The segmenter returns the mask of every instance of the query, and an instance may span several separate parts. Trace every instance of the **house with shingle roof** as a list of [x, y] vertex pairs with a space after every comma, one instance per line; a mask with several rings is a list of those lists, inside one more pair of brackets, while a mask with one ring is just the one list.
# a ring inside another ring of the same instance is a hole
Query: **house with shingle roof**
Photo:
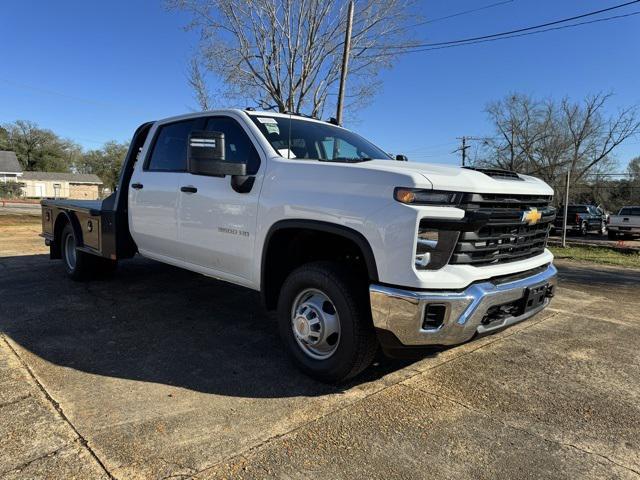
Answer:
[[14, 151], [0, 151], [0, 181], [6, 182], [9, 181], [18, 181], [23, 174], [22, 169]]

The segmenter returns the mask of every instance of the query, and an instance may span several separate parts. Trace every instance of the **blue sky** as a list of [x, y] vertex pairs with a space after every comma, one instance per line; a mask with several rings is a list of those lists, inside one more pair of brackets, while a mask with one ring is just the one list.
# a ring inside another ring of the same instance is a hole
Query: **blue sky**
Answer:
[[[161, 0], [70, 1], [23, 1], [4, 2], [0, 14], [0, 44], [4, 46], [0, 63], [0, 123], [23, 119], [32, 120], [91, 149], [110, 139], [127, 140], [138, 123], [190, 111], [196, 106], [186, 82], [186, 65], [197, 45], [197, 33], [183, 30], [189, 19], [184, 13], [166, 10]], [[451, 153], [460, 135], [482, 136], [492, 132], [483, 111], [487, 103], [517, 91], [544, 98], [569, 96], [576, 100], [600, 91], [614, 91], [611, 110], [640, 103], [640, 36], [640, 15], [620, 20], [472, 46], [405, 55], [400, 58], [393, 69], [382, 73], [383, 87], [370, 106], [358, 112], [356, 121], [348, 125], [389, 151], [406, 153], [412, 160], [457, 164], [459, 157]], [[509, 4], [425, 25], [416, 30], [416, 37], [431, 43], [519, 28], [618, 4], [623, 0], [515, 0]], [[427, 20], [487, 5], [497, 0], [426, 0], [420, 5]], [[617, 153], [621, 165], [640, 153], [640, 138], [623, 145]], [[640, 3], [615, 12], [620, 13], [640, 10]]]

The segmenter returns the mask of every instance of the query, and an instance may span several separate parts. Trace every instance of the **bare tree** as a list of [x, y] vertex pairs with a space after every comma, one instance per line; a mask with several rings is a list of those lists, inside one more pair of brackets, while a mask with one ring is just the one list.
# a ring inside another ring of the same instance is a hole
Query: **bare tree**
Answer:
[[629, 138], [640, 133], [640, 122], [637, 107], [630, 107], [620, 110], [617, 114], [607, 118], [603, 112], [605, 104], [610, 98], [612, 94], [599, 94], [589, 97], [582, 103], [573, 103], [566, 99], [562, 100], [561, 107], [564, 123], [569, 133], [570, 147], [570, 171], [577, 182], [596, 167], [612, 161], [611, 154], [619, 145]]
[[615, 149], [626, 140], [640, 133], [640, 118], [636, 107], [625, 108], [610, 116], [603, 113], [611, 94], [599, 94], [591, 96], [580, 102], [574, 102], [566, 98], [559, 102], [551, 100], [541, 101], [522, 94], [512, 94], [503, 100], [490, 104], [486, 111], [495, 129], [495, 135], [487, 144], [482, 164], [537, 175], [554, 186], [560, 186], [567, 171], [571, 171], [572, 184], [583, 182], [587, 177], [603, 172], [616, 163], [614, 156]]
[[[231, 100], [249, 101], [261, 108], [300, 112], [320, 117], [328, 106], [335, 104], [335, 92], [340, 76], [340, 63], [346, 23], [346, 3], [339, 0], [169, 0], [169, 6], [189, 11], [193, 18], [191, 26], [201, 33], [200, 57], [209, 72], [218, 76], [226, 87], [225, 95]], [[356, 3], [352, 39], [352, 54], [349, 71], [348, 96], [351, 108], [365, 104], [377, 90], [377, 77], [381, 69], [392, 66], [398, 45], [410, 45], [403, 27], [411, 17], [412, 0], [361, 0]], [[199, 99], [200, 82], [193, 86]]]
[[199, 107], [203, 111], [210, 110], [213, 105], [203, 73], [202, 74], [200, 63], [197, 58], [192, 58], [189, 65], [188, 78], [188, 82], [193, 90], [194, 95]]

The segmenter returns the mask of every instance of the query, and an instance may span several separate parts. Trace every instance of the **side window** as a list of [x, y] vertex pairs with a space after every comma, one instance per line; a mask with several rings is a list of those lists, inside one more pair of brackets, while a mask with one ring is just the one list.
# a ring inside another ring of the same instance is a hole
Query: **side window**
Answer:
[[233, 119], [229, 117], [209, 117], [205, 130], [225, 133], [225, 157], [226, 161], [235, 162], [247, 161], [247, 175], [256, 175], [260, 165], [260, 158], [258, 153], [250, 139], [240, 125]]
[[194, 130], [198, 119], [191, 119], [189, 120], [172, 123], [161, 126], [156, 136], [152, 152], [147, 165], [146, 169], [152, 171], [187, 171], [187, 141], [189, 133]]

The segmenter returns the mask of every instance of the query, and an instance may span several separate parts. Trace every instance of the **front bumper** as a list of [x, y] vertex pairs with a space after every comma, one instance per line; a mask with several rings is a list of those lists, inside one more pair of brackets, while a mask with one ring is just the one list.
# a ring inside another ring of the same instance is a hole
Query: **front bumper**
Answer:
[[[395, 337], [401, 346], [412, 347], [432, 345], [454, 345], [466, 342], [476, 335], [491, 332], [522, 321], [538, 313], [548, 305], [557, 284], [557, 270], [551, 263], [547, 268], [530, 276], [513, 280], [506, 279], [476, 283], [461, 291], [413, 291], [377, 285], [370, 286], [370, 299], [374, 326], [377, 330], [380, 338]], [[508, 315], [509, 309], [514, 310], [518, 309], [518, 301], [522, 300], [529, 289], [534, 289], [542, 285], [548, 285], [543, 302], [538, 306], [518, 315]], [[425, 314], [427, 306], [438, 306], [443, 313], [441, 322], [437, 328], [425, 327]], [[506, 309], [498, 315], [493, 314], [502, 308]]]

